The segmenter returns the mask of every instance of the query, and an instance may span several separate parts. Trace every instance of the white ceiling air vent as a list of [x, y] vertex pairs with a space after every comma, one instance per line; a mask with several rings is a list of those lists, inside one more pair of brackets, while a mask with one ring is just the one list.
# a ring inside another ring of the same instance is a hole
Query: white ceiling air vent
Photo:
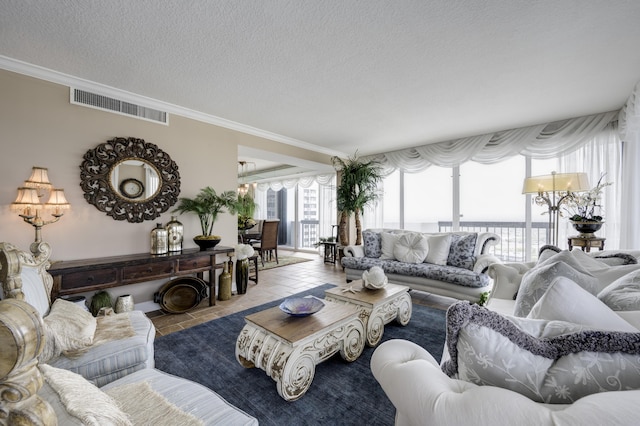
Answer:
[[166, 112], [143, 106], [106, 96], [74, 88], [71, 88], [71, 103], [125, 115], [135, 117], [141, 119], [163, 124], [168, 125], [168, 113]]

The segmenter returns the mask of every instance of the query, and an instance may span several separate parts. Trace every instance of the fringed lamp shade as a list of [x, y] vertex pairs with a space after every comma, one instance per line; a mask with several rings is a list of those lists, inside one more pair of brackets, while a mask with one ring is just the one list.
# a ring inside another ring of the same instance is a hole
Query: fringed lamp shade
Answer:
[[31, 209], [38, 210], [42, 209], [44, 206], [40, 202], [36, 188], [24, 187], [18, 187], [18, 194], [16, 199], [11, 205], [11, 210], [16, 211], [22, 212], [27, 211]]
[[55, 188], [51, 190], [49, 201], [45, 204], [45, 208], [55, 211], [55, 214], [57, 214], [64, 210], [70, 210], [70, 205], [66, 199], [64, 192], [64, 189], [60, 188], [61, 189], [55, 189]]
[[[64, 190], [54, 188], [48, 177], [48, 169], [41, 167], [33, 167], [29, 179], [25, 181], [24, 186], [18, 188], [18, 194], [16, 199], [11, 205], [11, 210], [16, 211], [23, 221], [31, 225], [35, 228], [35, 241], [30, 247], [33, 254], [37, 257], [43, 252], [40, 251], [41, 235], [41, 228], [49, 224], [57, 222], [64, 214], [65, 211], [70, 209], [70, 205], [64, 194]], [[41, 210], [49, 210], [53, 219], [45, 220], [41, 215]], [[49, 197], [47, 203], [42, 203], [40, 199], [45, 196], [48, 191]]]
[[33, 167], [31, 175], [25, 182], [25, 186], [28, 187], [40, 189], [51, 189], [52, 185], [49, 180], [48, 175], [48, 169], [41, 167]]

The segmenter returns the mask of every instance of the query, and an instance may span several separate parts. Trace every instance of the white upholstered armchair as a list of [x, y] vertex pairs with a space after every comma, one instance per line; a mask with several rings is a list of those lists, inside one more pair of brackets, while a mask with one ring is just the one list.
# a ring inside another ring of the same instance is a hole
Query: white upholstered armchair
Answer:
[[[91, 337], [96, 336], [103, 336], [100, 344], [84, 347], [72, 354], [68, 351], [45, 361], [50, 365], [72, 371], [81, 375], [96, 385], [101, 386], [141, 369], [154, 367], [154, 350], [155, 328], [143, 312], [134, 311], [116, 315], [117, 319], [96, 320]], [[39, 243], [39, 256], [35, 257], [32, 253], [23, 251], [9, 243], [0, 243], [0, 281], [2, 285], [3, 298], [23, 300], [33, 306], [43, 318], [47, 318], [52, 308], [50, 297], [53, 279], [47, 271], [51, 249], [47, 243]], [[116, 324], [124, 330], [125, 338], [112, 337], [107, 339], [101, 331], [107, 328], [107, 324]], [[64, 322], [64, 313], [59, 313], [55, 304], [57, 322], [62, 330], [69, 328], [69, 324], [74, 322]], [[47, 326], [55, 326], [53, 315]], [[67, 333], [77, 333], [78, 328]], [[73, 340], [77, 336], [70, 336]]]
[[372, 355], [371, 366], [373, 374], [397, 410], [396, 425], [601, 425], [636, 425], [640, 416], [640, 270], [635, 252], [612, 257], [594, 258], [580, 251], [551, 251], [540, 257], [537, 264], [490, 265], [495, 292], [487, 308], [459, 301], [447, 308], [446, 349], [440, 366], [428, 351], [409, 341], [393, 340], [381, 344]]
[[640, 391], [604, 392], [584, 397], [571, 404], [548, 404], [538, 403], [516, 392], [493, 386], [480, 386], [461, 380], [453, 379], [445, 374], [431, 354], [421, 347], [411, 342], [403, 340], [391, 340], [381, 344], [372, 355], [371, 370], [396, 409], [396, 426], [459, 425], [493, 426], [498, 425], [540, 426], [545, 425], [636, 425], [640, 414]]

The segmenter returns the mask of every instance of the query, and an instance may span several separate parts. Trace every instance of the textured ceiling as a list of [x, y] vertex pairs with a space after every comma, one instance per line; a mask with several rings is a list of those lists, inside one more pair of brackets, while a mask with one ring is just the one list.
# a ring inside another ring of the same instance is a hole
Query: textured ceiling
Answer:
[[621, 107], [640, 76], [640, 0], [578, 0], [533, 1], [529, 0], [413, 0], [245, 0], [170, 1], [162, 0], [48, 1], [0, 0], [0, 55], [206, 113], [340, 153], [368, 154], [617, 109]]

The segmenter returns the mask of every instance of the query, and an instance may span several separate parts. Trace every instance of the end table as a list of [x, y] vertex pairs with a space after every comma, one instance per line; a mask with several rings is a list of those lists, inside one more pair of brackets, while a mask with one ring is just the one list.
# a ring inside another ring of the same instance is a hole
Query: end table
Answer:
[[322, 244], [324, 248], [324, 263], [330, 263], [335, 264], [337, 259], [337, 254], [336, 249], [337, 243], [335, 242], [322, 242]]
[[568, 245], [570, 252], [573, 247], [581, 247], [583, 251], [588, 253], [592, 247], [597, 248], [601, 251], [604, 250], [605, 242], [606, 238], [586, 238], [578, 236], [573, 236], [568, 238]]

